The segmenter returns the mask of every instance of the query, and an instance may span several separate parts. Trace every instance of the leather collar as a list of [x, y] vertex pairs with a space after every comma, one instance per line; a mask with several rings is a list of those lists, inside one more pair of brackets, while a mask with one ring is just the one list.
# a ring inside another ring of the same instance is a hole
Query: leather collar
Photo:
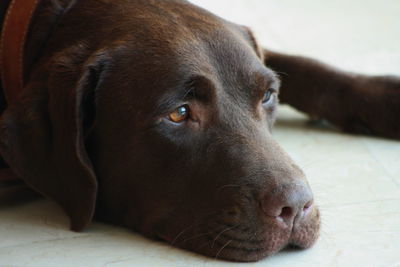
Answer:
[[8, 8], [3, 25], [0, 43], [0, 65], [1, 79], [6, 100], [8, 104], [16, 102], [23, 89], [25, 83], [24, 78], [24, 60], [26, 41], [32, 19], [41, 1], [42, 0], [12, 0]]
[[[26, 41], [32, 19], [37, 8], [42, 0], [11, 0], [11, 1], [8, 7], [2, 27], [0, 45], [0, 70], [3, 89], [7, 104], [15, 103], [22, 91], [24, 86], [24, 64], [25, 64], [24, 60]], [[0, 169], [0, 182], [18, 180], [18, 178], [11, 169]], [[7, 196], [15, 193], [16, 192], [14, 187], [9, 188], [5, 187], [0, 193], [0, 197], [5, 195]]]

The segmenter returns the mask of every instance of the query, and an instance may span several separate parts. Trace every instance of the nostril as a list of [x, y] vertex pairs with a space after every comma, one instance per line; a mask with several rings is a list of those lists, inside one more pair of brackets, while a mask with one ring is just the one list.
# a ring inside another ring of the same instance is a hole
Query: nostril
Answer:
[[313, 205], [313, 201], [312, 200], [308, 202], [304, 205], [303, 210], [304, 213], [309, 211], [309, 209], [310, 211]]
[[295, 215], [294, 213], [295, 213], [293, 208], [288, 206], [284, 206], [286, 207], [281, 208], [279, 213], [275, 218], [283, 228], [285, 228], [289, 225], [290, 225]]
[[283, 218], [283, 219], [287, 219], [291, 217], [292, 217], [293, 213], [293, 209], [290, 207], [283, 207], [280, 214], [277, 216]]

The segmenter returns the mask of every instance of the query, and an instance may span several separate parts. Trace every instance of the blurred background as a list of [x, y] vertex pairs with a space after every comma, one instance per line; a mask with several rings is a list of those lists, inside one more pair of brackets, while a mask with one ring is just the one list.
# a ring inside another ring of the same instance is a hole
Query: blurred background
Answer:
[[269, 48], [291, 53], [315, 57], [348, 70], [375, 74], [400, 73], [400, 0], [304, 0], [300, 1], [290, 0], [191, 0], [191, 2], [207, 9], [231, 21], [249, 26], [253, 29], [261, 44]]

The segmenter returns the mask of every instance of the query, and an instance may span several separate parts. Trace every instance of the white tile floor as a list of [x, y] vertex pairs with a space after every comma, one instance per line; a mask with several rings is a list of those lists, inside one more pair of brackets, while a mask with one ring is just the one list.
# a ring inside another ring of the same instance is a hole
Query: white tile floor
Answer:
[[[286, 251], [249, 266], [371, 266], [400, 267], [400, 142], [368, 137], [352, 136], [309, 126], [305, 117], [289, 108], [283, 106], [274, 134], [281, 144], [305, 170], [321, 208], [323, 224], [321, 238], [313, 248], [305, 251]], [[264, 45], [287, 52], [313, 56], [348, 70], [374, 74], [385, 73], [400, 75], [400, 0], [338, 0], [334, 1], [308, 0], [196, 0], [195, 2], [229, 19], [252, 27]], [[216, 261], [148, 240], [127, 230], [95, 223], [83, 233], [68, 232], [68, 221], [57, 206], [47, 201], [38, 201], [25, 205], [0, 209], [0, 266], [198, 266], [233, 266], [246, 265]]]

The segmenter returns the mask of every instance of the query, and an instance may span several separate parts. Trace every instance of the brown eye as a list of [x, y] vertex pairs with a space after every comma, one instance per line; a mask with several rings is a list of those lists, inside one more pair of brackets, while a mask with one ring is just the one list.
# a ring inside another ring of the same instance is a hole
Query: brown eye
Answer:
[[189, 116], [189, 110], [188, 106], [182, 106], [178, 108], [173, 112], [168, 115], [169, 119], [170, 120], [175, 123], [180, 123], [186, 120]]
[[271, 99], [272, 95], [274, 91], [273, 89], [268, 89], [264, 94], [262, 102], [264, 104], [268, 103]]

